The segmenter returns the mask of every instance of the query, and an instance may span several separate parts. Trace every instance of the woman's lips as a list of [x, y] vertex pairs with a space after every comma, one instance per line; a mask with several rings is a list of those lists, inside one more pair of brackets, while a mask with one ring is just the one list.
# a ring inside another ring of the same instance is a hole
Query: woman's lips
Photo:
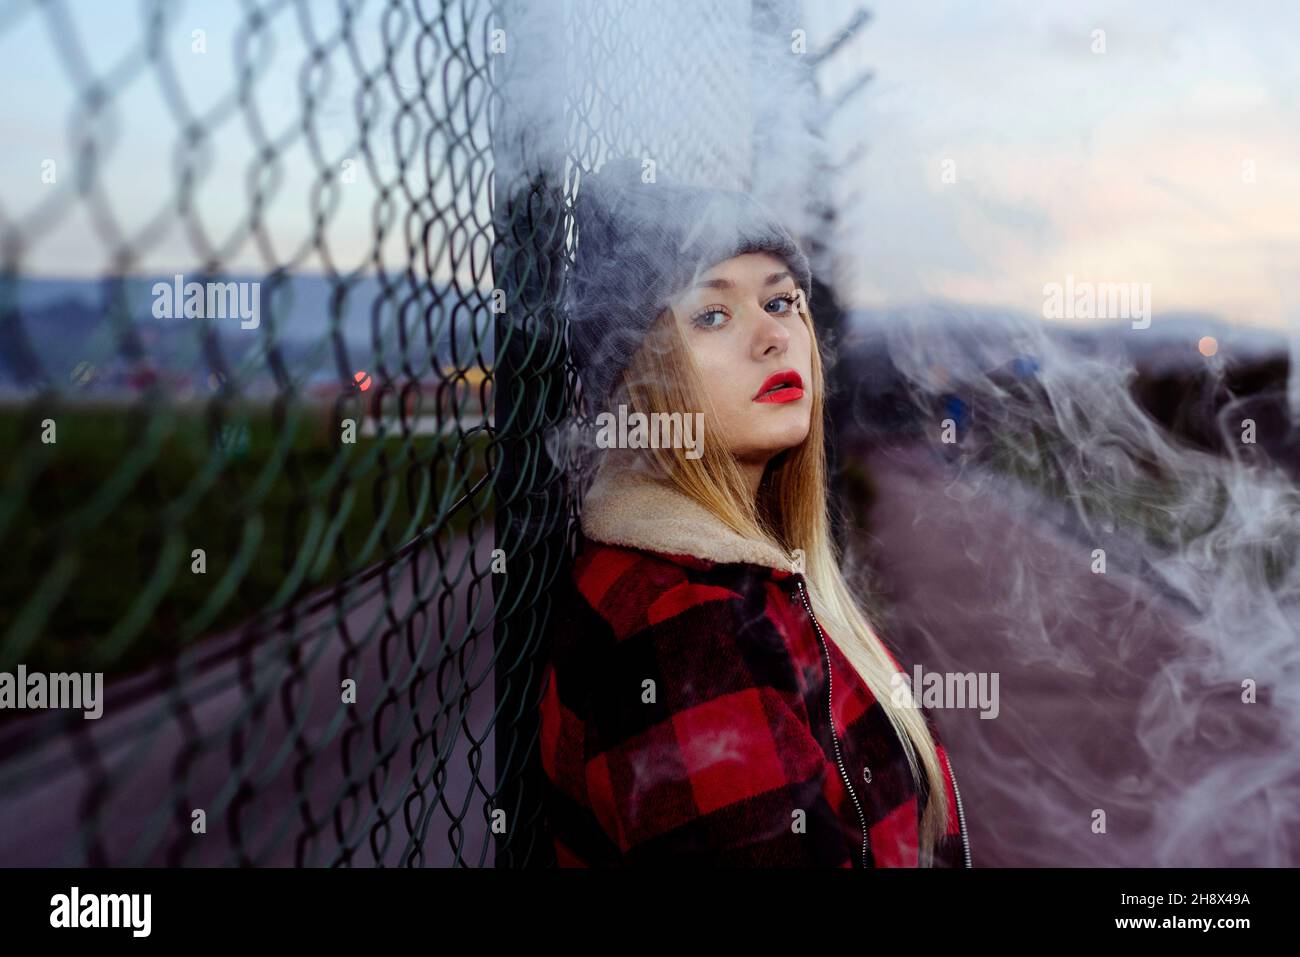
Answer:
[[752, 401], [764, 403], [783, 403], [795, 401], [803, 397], [803, 384], [801, 376], [793, 369], [785, 369], [772, 374], [765, 380]]
[[781, 388], [774, 392], [761, 395], [752, 401], [763, 403], [782, 403], [796, 401], [804, 396], [803, 388], [790, 386]]

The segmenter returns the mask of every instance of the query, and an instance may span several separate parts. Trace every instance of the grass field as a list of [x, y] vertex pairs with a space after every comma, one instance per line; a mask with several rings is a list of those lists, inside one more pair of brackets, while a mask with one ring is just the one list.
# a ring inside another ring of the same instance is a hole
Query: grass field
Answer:
[[[219, 425], [202, 405], [137, 408], [83, 405], [40, 411], [0, 407], [0, 536], [7, 562], [0, 584], [0, 671], [24, 662], [30, 670], [131, 671], [200, 636], [226, 629], [337, 581], [378, 561], [432, 526], [443, 536], [492, 534], [491, 489], [486, 485], [451, 515], [454, 506], [486, 472], [489, 438], [482, 430], [461, 441], [456, 433], [377, 438], [358, 427], [355, 442], [346, 444], [334, 413], [326, 407], [302, 404], [276, 412], [270, 406], [231, 406]], [[44, 418], [54, 420], [54, 443], [41, 442]], [[205, 550], [206, 572], [194, 571], [194, 549]]]

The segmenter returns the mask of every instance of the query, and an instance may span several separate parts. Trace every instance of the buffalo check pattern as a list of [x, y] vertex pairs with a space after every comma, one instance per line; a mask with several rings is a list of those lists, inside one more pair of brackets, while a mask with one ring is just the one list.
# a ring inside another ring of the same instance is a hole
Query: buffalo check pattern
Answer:
[[[797, 590], [800, 574], [752, 562], [726, 561], [591, 540], [584, 535], [554, 616], [540, 717], [547, 824], [560, 866], [603, 867], [670, 865], [737, 867], [918, 867], [918, 818], [928, 794], [917, 793], [898, 737], [868, 688], [831, 640], [827, 644], [833, 681], [833, 724], [826, 711], [827, 677], [821, 645]], [[932, 716], [926, 713], [946, 774], [950, 826], [935, 855], [935, 867], [964, 867], [962, 836], [948, 758]], [[857, 803], [841, 777], [832, 736], [837, 742]], [[868, 850], [864, 861], [858, 805], [867, 823]]]

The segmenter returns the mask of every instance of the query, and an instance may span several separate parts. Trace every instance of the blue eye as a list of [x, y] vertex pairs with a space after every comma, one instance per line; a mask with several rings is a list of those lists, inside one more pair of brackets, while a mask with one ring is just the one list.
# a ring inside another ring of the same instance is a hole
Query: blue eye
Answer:
[[780, 312], [774, 314], [788, 314], [794, 311], [794, 307], [796, 300], [796, 294], [792, 293], [787, 293], [776, 297], [766, 305], [771, 306], [773, 303], [782, 302], [786, 303], [786, 308]]
[[692, 320], [693, 325], [705, 329], [712, 329], [719, 328], [721, 323], [715, 324], [711, 324], [704, 321], [708, 317], [714, 315], [719, 315], [725, 318], [726, 314], [720, 308], [712, 307], [704, 311], [695, 315]]

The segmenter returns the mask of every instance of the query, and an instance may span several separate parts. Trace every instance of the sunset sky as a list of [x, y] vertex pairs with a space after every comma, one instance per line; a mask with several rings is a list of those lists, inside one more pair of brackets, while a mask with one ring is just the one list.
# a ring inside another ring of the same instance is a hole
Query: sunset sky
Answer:
[[[846, 217], [844, 245], [853, 265], [842, 272], [851, 302], [873, 304], [937, 297], [1041, 312], [1043, 284], [1075, 280], [1151, 283], [1153, 310], [1205, 310], [1237, 323], [1300, 327], [1300, 107], [1300, 5], [1279, 2], [1222, 4], [1175, 2], [1059, 4], [1014, 0], [985, 4], [938, 0], [916, 3], [883, 0], [869, 5], [875, 18], [822, 74], [832, 90], [866, 64], [877, 77], [839, 117], [831, 136], [845, 148], [862, 138], [868, 153], [846, 174], [863, 196]], [[847, 20], [850, 5], [809, 4], [822, 31]], [[1105, 30], [1105, 53], [1093, 53], [1093, 30]], [[943, 182], [944, 160], [954, 161], [956, 183]]]
[[[840, 179], [841, 193], [859, 198], [841, 213], [837, 280], [849, 305], [867, 306], [943, 299], [1040, 312], [1047, 282], [1149, 282], [1154, 311], [1207, 311], [1233, 322], [1300, 329], [1300, 134], [1300, 4], [1289, 2], [1044, 3], [1040, 0], [880, 0], [868, 4], [874, 19], [820, 73], [830, 95], [865, 67], [876, 77], [823, 131], [837, 157], [863, 142], [867, 151]], [[111, 118], [92, 131], [113, 145], [104, 154], [110, 206], [129, 237], [159, 216], [159, 230], [135, 269], [164, 272], [193, 261], [193, 238], [180, 218], [167, 215], [175, 195], [179, 122], [153, 67], [132, 70], [131, 45], [141, 43], [143, 19], [135, 4], [66, 2], [86, 64], [117, 77]], [[0, 201], [10, 222], [31, 218], [53, 192], [38, 179], [41, 161], [56, 158], [67, 185], [75, 167], [71, 122], [77, 85], [52, 41], [50, 20], [30, 9], [0, 28], [0, 79], [9, 91], [1, 126]], [[241, 31], [239, 5], [202, 0], [178, 6], [165, 38], [179, 86], [198, 113], [228, 94]], [[247, 206], [254, 145], [237, 111], [212, 128], [193, 203], [219, 245]], [[243, 54], [265, 71], [254, 93], [270, 133], [282, 133], [298, 122], [305, 44], [291, 4]], [[80, 201], [50, 225], [30, 226], [25, 266], [32, 272], [93, 275], [111, 264], [103, 229]], [[286, 150], [265, 210], [281, 260], [309, 243], [316, 163], [301, 138]], [[371, 242], [374, 192], [365, 188], [342, 193], [327, 233], [341, 269], [363, 265]], [[335, 57], [336, 85], [323, 91], [314, 116], [321, 143], [336, 155], [354, 136], [356, 73], [343, 55]], [[808, 0], [803, 15], [813, 49], [853, 15], [851, 0]], [[255, 271], [266, 264], [246, 240], [228, 262]], [[391, 125], [374, 140], [379, 163], [392, 163]], [[360, 30], [372, 65], [383, 55], [377, 29]], [[208, 53], [191, 52], [191, 30], [207, 30]], [[746, 4], [716, 0], [744, 23]], [[391, 256], [405, 256], [405, 237], [396, 229]], [[1105, 53], [1093, 52], [1095, 30], [1105, 30]], [[299, 268], [320, 269], [320, 262], [308, 255]], [[646, 16], [662, 16], [662, 5], [649, 4]]]

